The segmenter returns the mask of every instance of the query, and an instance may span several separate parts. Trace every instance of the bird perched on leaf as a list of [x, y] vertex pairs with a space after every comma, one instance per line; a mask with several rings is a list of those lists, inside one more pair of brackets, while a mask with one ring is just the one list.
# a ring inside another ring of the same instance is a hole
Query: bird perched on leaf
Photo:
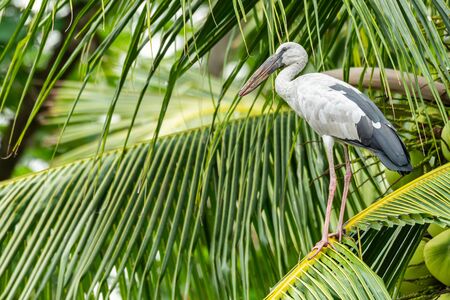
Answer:
[[340, 242], [343, 232], [343, 219], [349, 186], [352, 175], [347, 145], [362, 147], [374, 153], [387, 168], [403, 174], [411, 172], [412, 168], [408, 151], [393, 126], [384, 116], [375, 104], [364, 94], [357, 89], [346, 83], [327, 75], [319, 73], [310, 73], [297, 77], [307, 64], [308, 56], [304, 48], [297, 43], [289, 42], [281, 45], [255, 72], [239, 92], [240, 96], [248, 94], [266, 80], [271, 73], [278, 69], [283, 68], [276, 78], [275, 83], [275, 90], [280, 97], [322, 137], [325, 146], [329, 167], [330, 181], [328, 199], [322, 235], [322, 239], [314, 246], [315, 251], [310, 258], [314, 257], [324, 247], [329, 246], [329, 226], [332, 203], [336, 187], [336, 176], [333, 155], [333, 147], [335, 142], [343, 143], [345, 156], [346, 170], [337, 232], [336, 234]]

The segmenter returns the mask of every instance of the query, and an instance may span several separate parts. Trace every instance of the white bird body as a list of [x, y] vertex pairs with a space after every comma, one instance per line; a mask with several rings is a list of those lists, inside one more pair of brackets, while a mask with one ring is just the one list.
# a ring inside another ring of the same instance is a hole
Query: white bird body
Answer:
[[332, 142], [336, 139], [341, 142], [366, 148], [376, 154], [387, 167], [402, 172], [410, 171], [409, 157], [405, 147], [392, 125], [368, 97], [360, 91], [347, 83], [324, 74], [318, 73], [311, 73], [296, 77], [299, 72], [305, 67], [307, 60], [307, 55], [303, 48], [296, 50], [297, 57], [295, 62], [292, 55], [287, 57], [287, 63], [281, 57], [281, 63], [287, 66], [280, 72], [275, 81], [275, 88], [278, 95], [321, 136], [326, 138]]
[[407, 150], [391, 123], [384, 116], [375, 104], [364, 94], [349, 84], [324, 74], [312, 73], [297, 77], [307, 64], [308, 56], [303, 47], [295, 43], [285, 43], [280, 46], [275, 53], [264, 62], [241, 89], [240, 96], [246, 95], [258, 86], [272, 73], [277, 69], [284, 68], [275, 79], [275, 88], [278, 95], [323, 138], [329, 166], [330, 180], [328, 200], [321, 242], [316, 243], [314, 256], [324, 247], [329, 245], [328, 236], [331, 208], [337, 181], [334, 167], [333, 146], [336, 139], [344, 143], [346, 170], [337, 234], [340, 241], [343, 231], [343, 219], [348, 190], [351, 178], [351, 170], [347, 144], [365, 148], [376, 154], [384, 165], [390, 169], [403, 173], [411, 172], [412, 168]]
[[[347, 139], [358, 140], [358, 135], [356, 125], [365, 114], [357, 104], [349, 100], [342, 91], [339, 91], [329, 88], [334, 85], [340, 84], [353, 89], [358, 93], [360, 92], [344, 82], [324, 74], [316, 73], [310, 73], [297, 78], [290, 83], [291, 87], [288, 90], [282, 86], [287, 85], [280, 80], [276, 80], [276, 91], [298, 115], [302, 117], [320, 136], [328, 135], [343, 140]], [[281, 92], [286, 90], [286, 93]]]

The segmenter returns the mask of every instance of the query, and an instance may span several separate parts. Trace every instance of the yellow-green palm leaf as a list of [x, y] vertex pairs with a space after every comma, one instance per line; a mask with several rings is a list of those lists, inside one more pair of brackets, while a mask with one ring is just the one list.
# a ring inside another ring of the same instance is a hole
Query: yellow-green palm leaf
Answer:
[[326, 249], [312, 259], [305, 258], [301, 261], [282, 279], [266, 298], [267, 300], [284, 299], [352, 299], [356, 300], [361, 299], [391, 299], [380, 277], [376, 274], [347, 247], [332, 240], [331, 245], [335, 248], [330, 248]]
[[[342, 283], [346, 281], [350, 275], [344, 272], [363, 274], [363, 270], [369, 267], [362, 260], [369, 264], [385, 281], [388, 286], [394, 283], [387, 270], [393, 270], [386, 261], [391, 259], [396, 261], [396, 268], [401, 268], [409, 260], [411, 249], [415, 249], [417, 237], [421, 237], [420, 230], [411, 228], [426, 223], [436, 223], [449, 227], [450, 223], [450, 170], [450, 163], [449, 163], [424, 175], [373, 204], [349, 220], [345, 227], [352, 237], [356, 240], [356, 244], [351, 243], [351, 246], [338, 244], [333, 239], [333, 244], [341, 255], [336, 255], [336, 250], [328, 249], [318, 258], [310, 261], [305, 258], [282, 279], [267, 297], [271, 299], [312, 299], [317, 298], [311, 290], [317, 293], [321, 292], [319, 299], [323, 299], [330, 296], [336, 298], [351, 299], [356, 291], [361, 291], [367, 279], [377, 283], [378, 277], [375, 273], [359, 278], [351, 283], [344, 284], [345, 290], [338, 290]], [[321, 266], [324, 259], [334, 261], [333, 268], [317, 270], [317, 265]], [[381, 299], [373, 291], [357, 299]], [[382, 235], [373, 232], [366, 235], [362, 232], [373, 230], [390, 233]], [[399, 228], [386, 231], [386, 227], [401, 226], [406, 226], [403, 230]], [[351, 267], [343, 267], [351, 263]], [[355, 252], [360, 258], [354, 256]], [[397, 234], [402, 230], [402, 234]]]
[[392, 193], [361, 212], [348, 221], [346, 225], [346, 231], [355, 231], [356, 229], [379, 228], [383, 226], [403, 225], [408, 224], [438, 223], [444, 226], [450, 226], [450, 162], [426, 174]]

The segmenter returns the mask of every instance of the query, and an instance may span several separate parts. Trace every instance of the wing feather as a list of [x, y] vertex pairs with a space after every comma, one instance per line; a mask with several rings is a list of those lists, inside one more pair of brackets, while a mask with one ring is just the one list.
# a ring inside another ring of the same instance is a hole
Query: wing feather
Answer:
[[348, 84], [324, 74], [315, 73], [305, 75], [297, 78], [297, 99], [288, 102], [292, 108], [306, 120], [315, 131], [322, 135], [328, 135], [349, 143], [366, 148], [374, 152], [388, 168], [403, 172], [411, 172], [410, 158], [405, 146], [392, 125], [385, 117], [378, 107], [364, 94], [355, 88]]

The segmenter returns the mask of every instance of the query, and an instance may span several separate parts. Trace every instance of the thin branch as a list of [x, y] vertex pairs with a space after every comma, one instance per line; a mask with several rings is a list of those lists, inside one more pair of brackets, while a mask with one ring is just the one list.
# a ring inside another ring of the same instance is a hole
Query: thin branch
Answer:
[[[359, 85], [362, 73], [364, 72], [364, 76], [361, 83], [364, 88], [372, 88], [378, 90], [383, 90], [384, 87], [382, 82], [379, 68], [374, 68], [373, 73], [363, 68], [356, 67], [350, 68], [349, 75], [349, 84], [357, 86]], [[395, 93], [406, 94], [405, 89], [400, 79], [401, 72], [391, 69], [384, 69], [388, 81], [390, 90]], [[434, 97], [425, 77], [417, 76], [417, 83], [420, 88], [421, 96], [426, 100], [433, 101]], [[435, 82], [435, 86], [443, 102], [450, 105], [450, 97], [446, 92], [445, 84], [439, 82]], [[343, 80], [344, 73], [342, 69], [335, 69], [333, 70], [325, 71], [324, 73], [338, 79]], [[416, 87], [416, 82], [411, 79], [416, 77], [412, 74], [406, 74], [409, 76], [404, 76], [408, 86], [412, 87]]]

